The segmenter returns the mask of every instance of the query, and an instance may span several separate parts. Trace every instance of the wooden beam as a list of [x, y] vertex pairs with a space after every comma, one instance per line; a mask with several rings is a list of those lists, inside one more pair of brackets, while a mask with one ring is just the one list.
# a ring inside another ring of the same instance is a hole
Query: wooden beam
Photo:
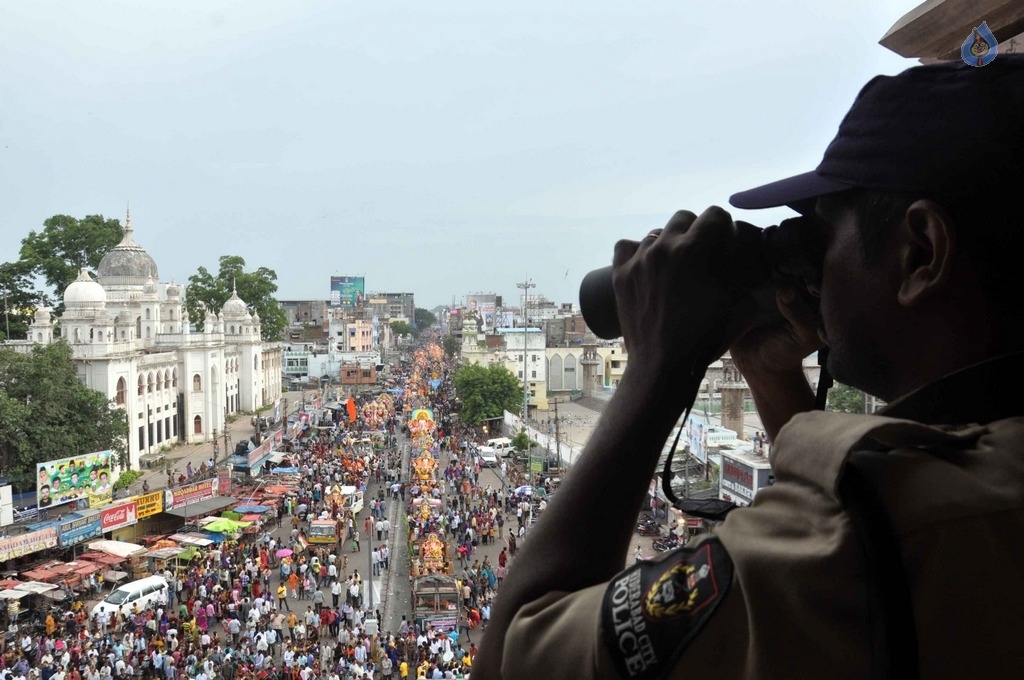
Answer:
[[960, 46], [968, 37], [973, 29], [985, 21], [1000, 42], [1009, 40], [1024, 31], [1024, 4], [1016, 0], [928, 0], [899, 19], [879, 41], [885, 47], [904, 57], [926, 60], [951, 60], [960, 58]]

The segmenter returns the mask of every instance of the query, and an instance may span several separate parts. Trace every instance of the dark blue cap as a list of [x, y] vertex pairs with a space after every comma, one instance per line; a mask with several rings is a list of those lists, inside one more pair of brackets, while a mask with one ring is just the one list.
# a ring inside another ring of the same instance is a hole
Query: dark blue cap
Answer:
[[1000, 187], [1020, 189], [1024, 184], [1024, 55], [1002, 54], [980, 69], [958, 60], [914, 67], [894, 76], [876, 76], [860, 92], [816, 170], [732, 195], [729, 202], [737, 208], [758, 209], [785, 205], [805, 214], [813, 210], [815, 198], [853, 188], [914, 193], [937, 200], [987, 195]]

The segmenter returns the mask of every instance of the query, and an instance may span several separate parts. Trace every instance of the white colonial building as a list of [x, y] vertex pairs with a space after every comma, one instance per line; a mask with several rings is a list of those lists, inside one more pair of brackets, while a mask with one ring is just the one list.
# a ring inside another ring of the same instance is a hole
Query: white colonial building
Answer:
[[254, 411], [277, 400], [281, 394], [282, 352], [280, 344], [262, 342], [259, 315], [251, 313], [236, 291], [217, 313], [206, 309], [203, 332], [192, 332], [184, 305], [184, 288], [176, 283], [158, 284], [157, 264], [135, 240], [129, 215], [122, 241], [101, 259], [95, 280], [84, 267], [76, 280], [64, 291], [65, 312], [54, 321], [48, 309], [37, 310], [27, 340], [6, 343], [16, 349], [55, 342], [54, 323], [59, 323], [62, 337], [70, 344], [79, 377], [88, 386], [107, 395], [117, 407], [126, 409], [129, 427], [128, 446], [132, 468], [138, 468], [140, 456], [177, 442], [197, 443], [212, 440], [215, 432], [222, 433], [227, 415], [242, 411]]

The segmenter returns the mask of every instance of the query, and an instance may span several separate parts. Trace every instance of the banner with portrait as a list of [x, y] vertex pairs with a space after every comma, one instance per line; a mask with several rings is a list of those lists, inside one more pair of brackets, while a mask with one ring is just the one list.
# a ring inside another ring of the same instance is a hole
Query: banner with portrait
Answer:
[[111, 501], [112, 493], [111, 465], [112, 451], [106, 450], [83, 455], [53, 460], [37, 464], [37, 504], [40, 509], [86, 499], [91, 508]]

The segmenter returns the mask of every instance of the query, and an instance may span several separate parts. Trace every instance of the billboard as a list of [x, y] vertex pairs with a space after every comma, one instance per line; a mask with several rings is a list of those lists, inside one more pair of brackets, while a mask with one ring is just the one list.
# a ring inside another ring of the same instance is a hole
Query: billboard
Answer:
[[138, 508], [136, 500], [131, 502], [122, 504], [105, 509], [100, 513], [102, 530], [106, 532], [132, 525], [137, 524], [137, 510]]
[[495, 319], [497, 300], [496, 294], [471, 294], [466, 296], [466, 306], [468, 315], [475, 316], [481, 321], [482, 328], [487, 329], [493, 329], [495, 326]]
[[48, 528], [0, 540], [0, 563], [46, 549], [56, 547], [58, 542], [57, 527]]
[[143, 519], [163, 511], [164, 494], [163, 491], [156, 491], [145, 494], [136, 497], [137, 507], [137, 519]]
[[707, 420], [703, 417], [691, 414], [686, 420], [684, 432], [681, 437], [681, 441], [687, 442], [691, 455], [705, 465], [708, 460], [708, 443], [707, 439], [709, 424]]
[[334, 307], [362, 308], [365, 300], [365, 277], [332, 276], [330, 290], [330, 304]]
[[756, 491], [756, 473], [754, 467], [738, 459], [726, 455], [722, 456], [722, 465], [720, 482], [722, 491], [728, 491], [733, 497], [733, 501], [740, 505], [747, 505], [752, 502]]
[[218, 487], [218, 480], [208, 480], [172, 489], [165, 489], [164, 509], [179, 509], [189, 504], [216, 497]]
[[54, 460], [37, 464], [37, 504], [40, 509], [86, 499], [91, 508], [110, 502], [112, 498], [112, 482], [110, 468], [112, 453], [107, 450], [84, 455]]
[[87, 515], [72, 513], [65, 521], [60, 524], [59, 543], [60, 547], [69, 547], [89, 539], [102, 537], [103, 532], [99, 513], [95, 511], [83, 511], [93, 513]]

